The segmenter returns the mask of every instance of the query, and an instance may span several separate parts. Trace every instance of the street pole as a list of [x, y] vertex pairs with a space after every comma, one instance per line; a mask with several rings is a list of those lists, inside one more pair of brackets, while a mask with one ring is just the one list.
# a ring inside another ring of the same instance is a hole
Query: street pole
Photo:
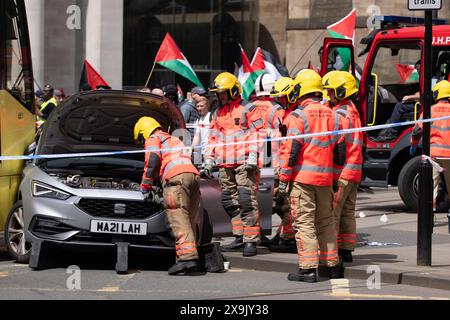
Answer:
[[[417, 258], [417, 266], [431, 266], [432, 254], [432, 240], [433, 218], [433, 190], [432, 165], [428, 160], [422, 159], [419, 170], [420, 175], [419, 180], [419, 204], [418, 227]], [[431, 113], [431, 89], [432, 45], [432, 10], [425, 10], [425, 43], [423, 65], [424, 63], [424, 89], [422, 97], [423, 113], [423, 119], [430, 119]], [[430, 156], [430, 131], [431, 123], [423, 123], [423, 132], [422, 143], [424, 156]]]

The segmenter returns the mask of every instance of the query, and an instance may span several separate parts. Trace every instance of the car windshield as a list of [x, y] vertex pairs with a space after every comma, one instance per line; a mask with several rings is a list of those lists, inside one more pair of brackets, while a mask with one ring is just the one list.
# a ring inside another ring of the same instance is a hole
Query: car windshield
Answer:
[[103, 169], [123, 169], [138, 170], [142, 170], [144, 165], [143, 161], [130, 159], [126, 159], [117, 157], [83, 157], [79, 158], [53, 159], [40, 160], [42, 161], [38, 164], [48, 169], [69, 169], [67, 170], [76, 169], [94, 168]]

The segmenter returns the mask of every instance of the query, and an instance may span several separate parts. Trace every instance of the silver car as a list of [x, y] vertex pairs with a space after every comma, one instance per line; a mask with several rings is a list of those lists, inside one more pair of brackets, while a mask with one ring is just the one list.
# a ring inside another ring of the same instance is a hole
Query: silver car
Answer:
[[[174, 254], [174, 239], [167, 222], [163, 204], [144, 201], [139, 186], [143, 172], [144, 153], [123, 154], [119, 151], [140, 151], [144, 146], [134, 145], [133, 130], [136, 121], [143, 116], [155, 117], [168, 132], [186, 128], [182, 116], [178, 109], [166, 99], [144, 93], [121, 91], [94, 91], [73, 96], [55, 110], [47, 121], [37, 144], [35, 155], [111, 152], [118, 151], [117, 155], [51, 159], [35, 159], [25, 167], [16, 205], [12, 209], [8, 218], [5, 235], [6, 245], [11, 255], [19, 262], [28, 262], [32, 269], [44, 269], [53, 257], [46, 255], [46, 247], [61, 247], [61, 251], [71, 247], [101, 250], [109, 248], [117, 251], [116, 271], [127, 272], [128, 250], [141, 249], [156, 253]], [[203, 247], [209, 246], [213, 236], [231, 235], [231, 224], [221, 205], [221, 192], [217, 179], [201, 181], [202, 203], [197, 216], [198, 243]], [[271, 232], [273, 171], [265, 168], [262, 173], [259, 198], [262, 230], [266, 234]]]

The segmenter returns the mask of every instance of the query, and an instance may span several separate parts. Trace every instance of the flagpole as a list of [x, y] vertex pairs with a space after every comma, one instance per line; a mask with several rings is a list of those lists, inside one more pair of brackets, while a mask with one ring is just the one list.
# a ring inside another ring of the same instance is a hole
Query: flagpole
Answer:
[[146, 83], [144, 87], [147, 87], [150, 81], [152, 75], [154, 71], [156, 65], [156, 61], [155, 61], [152, 68]]

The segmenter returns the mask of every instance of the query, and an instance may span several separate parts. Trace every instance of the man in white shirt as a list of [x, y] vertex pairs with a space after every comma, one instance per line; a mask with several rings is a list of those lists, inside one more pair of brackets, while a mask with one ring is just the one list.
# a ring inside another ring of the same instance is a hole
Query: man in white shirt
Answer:
[[197, 109], [200, 115], [199, 119], [196, 123], [196, 130], [195, 132], [192, 146], [194, 155], [193, 159], [195, 165], [199, 165], [203, 163], [203, 156], [205, 152], [208, 141], [210, 128], [210, 120], [211, 116], [210, 109], [210, 104], [209, 100], [206, 96], [202, 95], [194, 95], [193, 97], [196, 104]]

